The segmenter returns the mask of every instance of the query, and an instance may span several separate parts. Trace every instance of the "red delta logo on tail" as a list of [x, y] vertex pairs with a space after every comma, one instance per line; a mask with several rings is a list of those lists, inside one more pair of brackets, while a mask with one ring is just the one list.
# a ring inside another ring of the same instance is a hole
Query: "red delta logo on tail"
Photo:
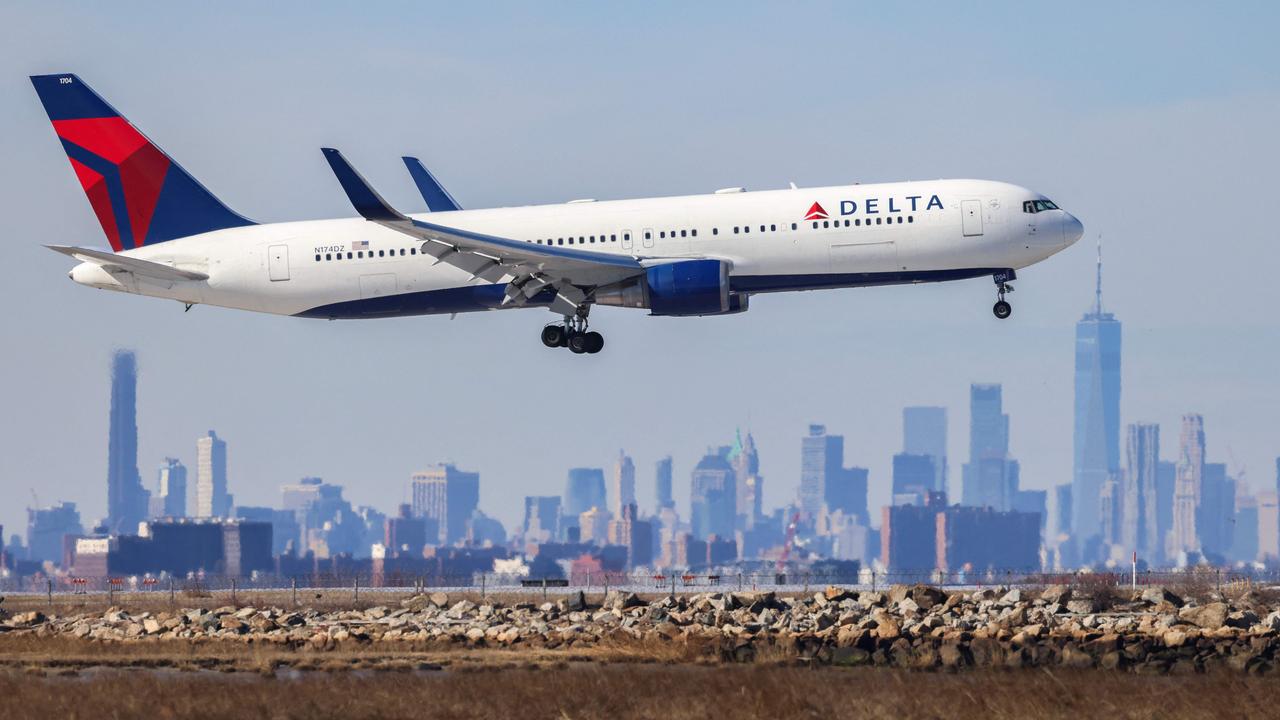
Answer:
[[812, 220], [819, 220], [826, 219], [829, 217], [826, 211], [818, 202], [814, 202], [809, 209], [803, 219], [807, 221]]
[[[145, 138], [122, 117], [54, 120], [53, 125], [67, 152], [73, 168], [112, 247], [118, 252], [126, 247], [141, 247], [145, 242], [151, 222], [170, 163], [169, 159]], [[126, 217], [117, 217], [117, 210], [121, 210]]]

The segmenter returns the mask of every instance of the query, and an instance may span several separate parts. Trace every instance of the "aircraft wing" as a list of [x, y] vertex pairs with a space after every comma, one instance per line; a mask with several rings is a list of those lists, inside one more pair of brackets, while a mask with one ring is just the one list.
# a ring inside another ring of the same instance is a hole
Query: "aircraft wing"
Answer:
[[507, 286], [504, 304], [523, 304], [550, 285], [557, 293], [550, 310], [560, 314], [571, 315], [595, 287], [612, 284], [646, 272], [640, 258], [568, 248], [547, 246], [450, 227], [409, 218], [392, 208], [335, 149], [323, 147], [322, 151], [355, 209], [368, 220], [423, 241], [421, 251], [471, 274], [472, 278], [495, 283], [506, 280]]
[[207, 274], [179, 269], [169, 265], [105, 251], [68, 246], [46, 245], [49, 249], [85, 262], [97, 265], [112, 273], [127, 272], [164, 281], [205, 280], [209, 278]]

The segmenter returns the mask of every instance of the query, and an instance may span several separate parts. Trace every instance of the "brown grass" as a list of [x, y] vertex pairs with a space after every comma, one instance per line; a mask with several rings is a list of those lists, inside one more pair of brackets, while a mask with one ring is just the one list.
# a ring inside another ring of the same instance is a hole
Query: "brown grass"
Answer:
[[371, 718], [376, 717], [485, 718], [576, 718], [681, 720], [685, 718], [935, 718], [980, 717], [985, 719], [1060, 718], [1141, 718], [1272, 717], [1280, 697], [1280, 686], [1272, 681], [1231, 676], [1143, 677], [1125, 674], [1029, 671], [1006, 673], [923, 674], [881, 669], [807, 669], [777, 666], [565, 665], [539, 669], [518, 668], [414, 673], [313, 673], [294, 679], [203, 673], [116, 672], [77, 677], [42, 677], [0, 673], [0, 717], [21, 720], [28, 718], [173, 717]]

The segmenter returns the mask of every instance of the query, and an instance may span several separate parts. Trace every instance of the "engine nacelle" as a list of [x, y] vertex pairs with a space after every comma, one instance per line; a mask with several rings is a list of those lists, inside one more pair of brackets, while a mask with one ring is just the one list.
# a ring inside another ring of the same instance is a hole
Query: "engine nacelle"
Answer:
[[651, 315], [668, 316], [697, 316], [727, 314], [744, 312], [748, 305], [747, 294], [730, 292], [728, 263], [717, 260], [689, 260], [669, 263], [649, 268], [644, 276], [595, 291], [594, 301], [598, 304], [651, 309]]

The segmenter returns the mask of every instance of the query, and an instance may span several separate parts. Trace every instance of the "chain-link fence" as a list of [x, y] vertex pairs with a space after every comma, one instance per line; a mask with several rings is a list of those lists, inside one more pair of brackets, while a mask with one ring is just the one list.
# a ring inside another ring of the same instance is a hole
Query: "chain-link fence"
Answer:
[[867, 570], [853, 575], [805, 572], [635, 573], [609, 572], [575, 573], [567, 577], [539, 577], [483, 572], [466, 575], [421, 575], [399, 574], [347, 575], [315, 574], [288, 576], [257, 574], [247, 577], [206, 576], [176, 577], [36, 577], [0, 579], [0, 593], [13, 597], [78, 598], [104, 598], [110, 603], [118, 596], [167, 599], [174, 603], [208, 600], [239, 602], [252, 598], [278, 602], [302, 603], [317, 600], [360, 602], [434, 592], [533, 599], [568, 593], [606, 593], [612, 590], [648, 595], [722, 591], [735, 592], [772, 591], [800, 595], [833, 586], [862, 591], [885, 590], [894, 585], [924, 584], [945, 588], [1019, 587], [1028, 589], [1061, 584], [1084, 588], [1115, 588], [1160, 586], [1196, 593], [1280, 584], [1280, 571], [1250, 572], [1212, 568], [1126, 572], [1049, 572], [1009, 569], [978, 572], [921, 571], [917, 572], [883, 572]]

